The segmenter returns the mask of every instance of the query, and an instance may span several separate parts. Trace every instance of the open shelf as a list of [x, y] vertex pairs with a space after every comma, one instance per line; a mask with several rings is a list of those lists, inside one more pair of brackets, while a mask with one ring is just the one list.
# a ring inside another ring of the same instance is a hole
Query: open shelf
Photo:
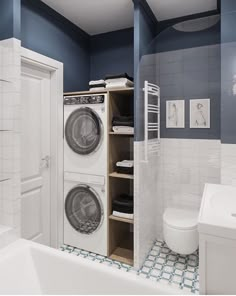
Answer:
[[123, 136], [132, 136], [130, 137], [134, 136], [134, 133], [121, 133], [113, 132], [109, 132], [110, 135]]
[[112, 215], [111, 216], [110, 214], [109, 219], [116, 221], [119, 221], [125, 223], [133, 224], [134, 222], [134, 220], [132, 219], [125, 218], [119, 217]]
[[133, 250], [133, 235], [134, 234], [131, 233], [127, 234], [127, 237], [120, 241], [117, 247], [115, 248], [110, 256], [111, 259], [119, 261], [126, 264], [133, 265], [133, 259], [134, 255]]
[[65, 92], [64, 95], [70, 95], [68, 96], [79, 95], [94, 94], [111, 93], [117, 93], [122, 95], [121, 99], [124, 95], [128, 94], [133, 93], [134, 89], [133, 87], [128, 87], [126, 88], [108, 88], [103, 90], [95, 91], [85, 91], [69, 92]]
[[133, 250], [128, 249], [119, 247], [118, 246], [110, 257], [111, 259], [122, 262], [129, 265], [133, 265]]
[[115, 172], [111, 173], [110, 172], [109, 176], [115, 178], [120, 178], [133, 180], [134, 178], [134, 176], [132, 175], [126, 174], [122, 174]]

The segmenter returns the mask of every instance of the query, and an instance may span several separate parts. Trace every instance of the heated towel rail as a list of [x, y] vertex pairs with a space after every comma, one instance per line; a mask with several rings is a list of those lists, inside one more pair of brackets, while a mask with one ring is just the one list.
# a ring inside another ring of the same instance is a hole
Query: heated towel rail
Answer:
[[[159, 154], [160, 150], [160, 87], [145, 80], [143, 89], [144, 93], [144, 161], [147, 162], [148, 160], [148, 156], [151, 154]], [[156, 134], [156, 136], [152, 137], [152, 141], [149, 141], [149, 135], [151, 132]], [[150, 114], [154, 114], [154, 116], [152, 116], [152, 120], [149, 120]], [[150, 102], [151, 99], [151, 104]]]

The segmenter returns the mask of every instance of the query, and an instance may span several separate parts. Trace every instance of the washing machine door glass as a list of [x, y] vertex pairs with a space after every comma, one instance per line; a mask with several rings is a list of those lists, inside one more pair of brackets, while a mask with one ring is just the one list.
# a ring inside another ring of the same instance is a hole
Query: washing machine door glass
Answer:
[[71, 149], [75, 152], [82, 155], [86, 155], [91, 153], [95, 151], [99, 146], [102, 140], [103, 132], [102, 123], [98, 115], [90, 108], [86, 107], [84, 108], [80, 108], [71, 113], [71, 114], [67, 120], [65, 128], [65, 137], [68, 144]]
[[82, 234], [91, 234], [97, 230], [101, 226], [103, 217], [103, 210], [101, 202], [99, 197], [95, 191], [89, 187], [84, 185], [80, 185], [72, 189], [68, 194], [66, 198], [65, 205], [65, 212], [68, 220], [72, 227], [77, 231]]

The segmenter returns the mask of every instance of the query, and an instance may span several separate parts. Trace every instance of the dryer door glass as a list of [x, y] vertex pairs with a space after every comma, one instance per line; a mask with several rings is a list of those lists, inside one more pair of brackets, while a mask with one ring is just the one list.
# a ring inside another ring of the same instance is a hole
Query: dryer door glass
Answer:
[[67, 218], [69, 222], [74, 229], [80, 233], [85, 234], [90, 234], [96, 231], [100, 226], [102, 222], [103, 215], [103, 211], [102, 206], [100, 200], [95, 191], [94, 191], [88, 186], [81, 185], [72, 189], [68, 194], [66, 198], [65, 205], [65, 210]]
[[82, 155], [86, 155], [92, 153], [97, 149], [101, 142], [103, 133], [101, 120], [97, 114], [90, 108], [86, 107], [87, 108], [80, 108], [71, 113], [66, 123], [65, 130], [65, 137], [68, 144], [71, 149], [75, 152]]

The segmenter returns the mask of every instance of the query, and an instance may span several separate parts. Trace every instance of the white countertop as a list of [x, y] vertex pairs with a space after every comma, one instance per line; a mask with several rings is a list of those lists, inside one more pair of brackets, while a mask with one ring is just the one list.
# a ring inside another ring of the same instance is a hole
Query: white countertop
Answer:
[[232, 239], [236, 239], [236, 187], [216, 184], [206, 184], [203, 195], [199, 217], [198, 223], [198, 227], [199, 233], [202, 233]]

